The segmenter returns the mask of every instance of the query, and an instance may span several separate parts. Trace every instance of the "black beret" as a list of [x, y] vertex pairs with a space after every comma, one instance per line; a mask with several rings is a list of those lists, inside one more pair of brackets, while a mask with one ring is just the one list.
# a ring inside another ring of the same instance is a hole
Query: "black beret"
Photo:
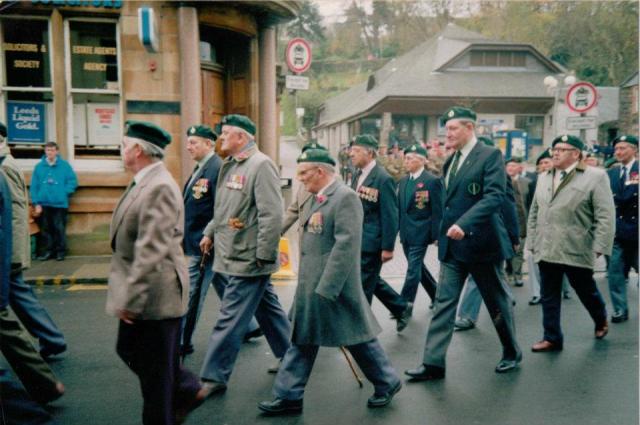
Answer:
[[196, 136], [208, 139], [214, 142], [217, 140], [218, 136], [209, 126], [203, 125], [192, 125], [187, 131], [187, 136]]
[[336, 164], [335, 160], [329, 154], [328, 150], [324, 149], [308, 149], [301, 154], [297, 159], [297, 163], [311, 162], [314, 163], [325, 163], [330, 165], [335, 166]]
[[169, 133], [155, 124], [150, 122], [138, 121], [131, 120], [126, 122], [127, 127], [126, 132], [126, 136], [141, 139], [157, 146], [163, 149], [169, 144], [171, 143], [171, 137]]

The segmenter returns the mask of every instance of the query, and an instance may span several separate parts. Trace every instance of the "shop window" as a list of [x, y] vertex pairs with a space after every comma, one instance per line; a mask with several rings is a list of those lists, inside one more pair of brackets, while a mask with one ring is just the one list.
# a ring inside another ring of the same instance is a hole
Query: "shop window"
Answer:
[[75, 158], [106, 158], [119, 156], [119, 145], [122, 133], [119, 71], [118, 58], [117, 26], [115, 22], [89, 22], [70, 20], [68, 24], [68, 50], [70, 69], [70, 112], [73, 126], [70, 130], [72, 135]]
[[522, 130], [526, 131], [528, 135], [529, 145], [541, 145], [543, 137], [544, 129], [544, 116], [520, 115], [516, 115], [515, 120], [515, 127]]
[[7, 139], [13, 155], [18, 158], [39, 158], [42, 154], [42, 145], [47, 141], [55, 141], [55, 122], [53, 114], [53, 99], [51, 85], [51, 77], [49, 31], [49, 21], [42, 19], [29, 19], [5, 18], [1, 22], [3, 68], [2, 73], [2, 105], [5, 113], [3, 119], [7, 126]]
[[402, 116], [394, 115], [392, 119], [393, 128], [390, 134], [390, 145], [398, 145], [400, 149], [403, 149], [414, 144], [424, 142], [426, 133], [426, 117], [422, 116]]
[[367, 134], [372, 136], [379, 140], [380, 135], [381, 119], [379, 116], [373, 116], [369, 117], [363, 118], [360, 121], [360, 134]]

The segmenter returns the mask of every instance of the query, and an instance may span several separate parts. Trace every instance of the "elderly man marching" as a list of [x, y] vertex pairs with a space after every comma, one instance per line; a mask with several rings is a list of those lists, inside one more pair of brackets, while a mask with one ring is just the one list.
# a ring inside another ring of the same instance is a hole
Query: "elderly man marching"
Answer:
[[563, 336], [560, 324], [560, 315], [562, 280], [565, 274], [595, 323], [595, 337], [601, 339], [608, 333], [608, 325], [605, 304], [593, 278], [594, 256], [611, 254], [614, 235], [614, 207], [612, 194], [605, 171], [594, 167], [588, 167], [580, 162], [584, 145], [579, 138], [567, 134], [554, 139], [552, 146], [554, 168], [545, 173], [540, 174], [528, 220], [527, 249], [532, 250], [535, 262], [540, 266], [544, 334], [543, 339], [532, 346], [533, 353], [563, 350]]
[[217, 183], [214, 217], [205, 228], [200, 246], [203, 252], [207, 252], [214, 246], [214, 272], [224, 274], [228, 281], [222, 299], [217, 322], [213, 330], [200, 374], [205, 387], [211, 394], [225, 390], [241, 345], [252, 317], [255, 316], [275, 356], [281, 358], [290, 346], [290, 323], [271, 284], [270, 277], [278, 268], [278, 247], [282, 223], [282, 199], [277, 168], [269, 158], [258, 150], [255, 139], [255, 125], [248, 117], [240, 115], [229, 115], [222, 118], [221, 150], [228, 154], [221, 167]]
[[638, 150], [638, 138], [626, 134], [613, 141], [615, 157], [621, 165], [619, 168], [613, 168], [608, 171], [616, 209], [616, 233], [611, 257], [609, 263], [608, 274], [609, 288], [614, 311], [611, 318], [612, 323], [620, 323], [628, 320], [628, 307], [626, 289], [628, 271], [633, 267], [638, 273], [638, 208], [639, 170], [637, 158]]
[[428, 330], [422, 362], [417, 368], [404, 372], [414, 380], [434, 380], [444, 378], [446, 353], [453, 334], [456, 309], [465, 280], [469, 274], [474, 278], [503, 346], [502, 357], [495, 369], [497, 373], [509, 372], [517, 367], [523, 355], [515, 339], [515, 331], [511, 301], [501, 282], [501, 263], [508, 248], [503, 245], [509, 241], [500, 208], [505, 201], [506, 175], [501, 153], [498, 149], [479, 143], [475, 135], [476, 113], [470, 109], [455, 106], [449, 109], [442, 118], [447, 131], [447, 141], [456, 152], [444, 163], [443, 176], [445, 190], [442, 217], [438, 243], [441, 266], [433, 317]]
[[109, 277], [106, 311], [119, 319], [116, 351], [126, 365], [138, 376], [144, 401], [142, 420], [143, 425], [179, 424], [189, 412], [203, 402], [206, 395], [195, 375], [180, 366], [179, 359], [179, 345], [182, 317], [187, 309], [189, 280], [182, 247], [184, 212], [180, 190], [162, 161], [164, 149], [171, 141], [171, 135], [151, 122], [129, 121], [122, 143], [122, 158], [126, 169], [134, 174], [133, 180], [119, 201], [114, 211], [111, 226], [111, 244], [113, 252]]
[[312, 149], [303, 153], [298, 159], [297, 175], [307, 191], [315, 195], [309, 209], [305, 209], [300, 219], [304, 226], [302, 240], [299, 279], [292, 311], [292, 344], [286, 353], [274, 384], [273, 391], [276, 400], [260, 402], [258, 407], [268, 414], [296, 413], [302, 411], [304, 390], [320, 346], [345, 346], [351, 353], [365, 375], [374, 385], [375, 391], [368, 401], [368, 407], [381, 407], [387, 405], [401, 388], [401, 383], [376, 337], [381, 330], [373, 315], [361, 285], [359, 256], [362, 237], [363, 210], [357, 195], [345, 185], [335, 181], [335, 162], [325, 150]]

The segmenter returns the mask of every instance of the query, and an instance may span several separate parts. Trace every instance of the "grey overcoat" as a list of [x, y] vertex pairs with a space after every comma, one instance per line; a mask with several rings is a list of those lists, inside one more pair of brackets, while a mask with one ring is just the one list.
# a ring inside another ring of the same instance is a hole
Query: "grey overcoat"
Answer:
[[360, 260], [363, 213], [361, 202], [355, 192], [342, 183], [335, 182], [326, 189], [321, 202], [315, 199], [300, 219], [304, 226], [302, 241], [298, 284], [292, 308], [292, 321], [293, 325], [292, 342], [299, 345], [342, 346], [352, 345], [372, 340], [381, 330], [371, 310], [363, 291], [360, 275]]
[[20, 169], [16, 161], [10, 153], [9, 147], [5, 145], [0, 151], [0, 157], [4, 157], [1, 168], [4, 173], [11, 192], [12, 204], [12, 236], [13, 251], [11, 260], [12, 264], [20, 264], [21, 269], [25, 269], [30, 266], [31, 260], [30, 237], [28, 219], [29, 214], [28, 209], [28, 192], [24, 175]]

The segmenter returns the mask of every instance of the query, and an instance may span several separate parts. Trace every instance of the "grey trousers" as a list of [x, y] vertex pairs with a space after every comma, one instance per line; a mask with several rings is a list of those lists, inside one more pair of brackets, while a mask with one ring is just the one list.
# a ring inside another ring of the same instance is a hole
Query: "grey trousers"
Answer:
[[445, 360], [447, 350], [453, 334], [456, 310], [462, 289], [468, 275], [471, 274], [476, 283], [493, 322], [503, 347], [502, 358], [507, 359], [515, 359], [521, 351], [515, 339], [515, 330], [511, 300], [500, 281], [500, 262], [464, 263], [454, 260], [446, 262], [441, 262], [440, 274], [434, 306], [434, 314], [427, 333], [423, 359], [423, 363], [444, 368], [446, 364]]
[[[319, 349], [319, 345], [300, 345], [292, 344], [286, 353], [275, 380], [273, 389], [273, 393], [276, 398], [291, 400], [299, 400], [303, 398], [304, 390], [310, 374]], [[376, 338], [370, 341], [345, 347], [349, 350], [359, 367], [366, 377], [374, 386], [376, 395], [380, 395], [388, 392], [396, 386], [400, 381], [386, 354]]]
[[243, 338], [254, 315], [264, 333], [270, 347], [276, 357], [281, 358], [290, 346], [291, 326], [287, 316], [281, 306], [270, 281], [270, 275], [250, 277], [227, 276], [228, 280], [221, 303], [220, 311], [217, 322], [212, 332], [200, 375], [205, 380], [227, 383], [233, 369]]

